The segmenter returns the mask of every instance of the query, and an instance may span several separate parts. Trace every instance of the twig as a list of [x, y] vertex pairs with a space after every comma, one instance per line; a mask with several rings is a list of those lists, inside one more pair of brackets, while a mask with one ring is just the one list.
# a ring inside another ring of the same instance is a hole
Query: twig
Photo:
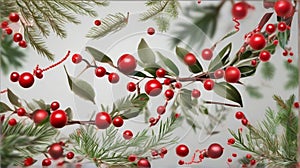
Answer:
[[240, 107], [240, 105], [231, 104], [227, 103], [216, 102], [212, 101], [204, 101], [205, 104], [212, 104], [223, 105], [233, 107]]

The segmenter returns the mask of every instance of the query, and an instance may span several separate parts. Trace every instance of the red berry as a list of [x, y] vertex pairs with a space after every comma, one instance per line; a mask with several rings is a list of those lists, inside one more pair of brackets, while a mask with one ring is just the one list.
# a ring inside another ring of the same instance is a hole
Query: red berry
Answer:
[[50, 166], [52, 162], [51, 161], [48, 157], [46, 160], [45, 158], [42, 162], [42, 166]]
[[9, 118], [8, 125], [13, 126], [15, 126], [17, 123], [16, 119], [12, 118], [10, 120]]
[[256, 160], [252, 159], [251, 161], [250, 159], [250, 164], [253, 165], [257, 164], [256, 163]]
[[294, 102], [293, 106], [294, 104], [294, 108], [299, 108], [299, 102]]
[[245, 118], [241, 120], [242, 124], [245, 126], [249, 125], [248, 124], [248, 120]]
[[237, 157], [237, 154], [236, 153], [232, 153], [232, 157]]
[[227, 82], [231, 83], [235, 83], [239, 81], [241, 76], [240, 70], [236, 67], [231, 66], [227, 67], [225, 71], [225, 75], [224, 77]]
[[157, 150], [155, 150], [151, 152], [151, 155], [154, 157], [159, 155]]
[[266, 40], [264, 36], [262, 34], [258, 33], [254, 34], [253, 34], [250, 39], [249, 42], [250, 47], [254, 50], [260, 50], [264, 48], [266, 44]]
[[20, 42], [23, 38], [22, 34], [19, 33], [15, 33], [13, 37], [13, 41], [16, 42]]
[[206, 60], [211, 60], [211, 59], [213, 55], [213, 51], [211, 49], [207, 48], [203, 50], [202, 49], [202, 54], [201, 54], [203, 59]]
[[165, 91], [165, 96], [167, 100], [171, 100], [172, 99], [174, 95], [174, 91], [171, 89], [169, 89]]
[[118, 116], [114, 118], [113, 121], [113, 125], [116, 127], [121, 127], [122, 126], [124, 122], [122, 117], [120, 116]]
[[257, 65], [257, 61], [255, 60], [251, 60], [251, 65], [255, 67]]
[[243, 112], [239, 111], [235, 113], [235, 115], [236, 119], [243, 119], [245, 117]]
[[57, 110], [60, 106], [59, 102], [55, 101], [51, 103], [50, 107], [52, 111], [53, 111]]
[[34, 159], [31, 157], [27, 157], [29, 158], [25, 158], [25, 161], [24, 159], [23, 163], [25, 167], [30, 166], [34, 163]]
[[31, 73], [27, 72], [25, 72], [21, 74], [19, 78], [19, 82], [20, 86], [24, 87], [22, 88], [27, 88], [31, 87], [34, 83], [34, 77]]
[[273, 45], [276, 45], [274, 46], [278, 45], [279, 41], [278, 40], [274, 40], [273, 43]]
[[282, 52], [283, 56], [287, 56], [288, 55], [288, 51], [286, 50], [284, 50], [283, 54]]
[[224, 70], [223, 69], [219, 69], [214, 72], [214, 77], [217, 79], [219, 79], [223, 77], [224, 75]]
[[1, 28], [3, 29], [8, 27], [8, 21], [5, 21], [1, 22]]
[[204, 88], [209, 91], [213, 89], [214, 87], [214, 81], [210, 79], [206, 79], [204, 82]]
[[201, 96], [201, 92], [197, 89], [193, 89], [192, 93], [192, 97], [197, 98], [199, 98]]
[[130, 162], [134, 162], [136, 160], [137, 156], [133, 154], [132, 154], [128, 156], [128, 159]]
[[127, 140], [131, 139], [133, 137], [133, 133], [129, 130], [125, 130], [123, 133], [123, 138]]
[[219, 144], [215, 143], [214, 143], [210, 145], [207, 150], [207, 154], [209, 158], [215, 159], [220, 157], [221, 156], [222, 156], [224, 148]]
[[27, 46], [27, 45], [26, 41], [22, 40], [17, 44], [21, 47], [24, 48], [28, 47]]
[[183, 86], [182, 85], [180, 82], [176, 82], [175, 85], [176, 88], [179, 89]]
[[47, 111], [41, 109], [39, 110], [34, 111], [32, 118], [34, 122], [34, 123], [39, 124], [43, 122], [48, 116], [49, 115]]
[[9, 16], [9, 20], [12, 22], [18, 22], [20, 18], [18, 14], [16, 13], [10, 13]]
[[48, 152], [52, 159], [53, 158], [55, 160], [63, 156], [63, 152], [64, 150], [62, 146], [58, 143], [55, 143], [53, 144], [49, 147]]
[[233, 159], [229, 158], [227, 160], [229, 163], [233, 161], [231, 160]]
[[244, 2], [237, 2], [239, 3], [235, 3], [232, 8], [232, 12], [231, 10], [233, 18], [235, 18], [239, 20], [245, 18], [247, 16], [248, 10], [248, 5]]
[[17, 111], [18, 116], [24, 116], [26, 114], [26, 110], [23, 108], [18, 108]]
[[171, 83], [171, 79], [167, 78], [164, 80], [164, 84], [166, 85], [170, 85]]
[[111, 123], [111, 116], [106, 112], [99, 112], [96, 116], [95, 121], [95, 125], [96, 123], [97, 128], [101, 129], [105, 129], [109, 127]]
[[149, 123], [151, 123], [151, 124], [155, 122], [157, 120], [153, 117], [149, 118]]
[[150, 163], [147, 159], [141, 158], [137, 163], [137, 167], [140, 168], [151, 168], [151, 164]]
[[270, 52], [266, 50], [262, 50], [264, 51], [261, 51], [259, 55], [259, 59], [263, 62], [266, 62], [270, 60], [271, 56]]
[[202, 154], [200, 154], [199, 157], [201, 160], [204, 159], [204, 155]]
[[266, 27], [266, 32], [269, 34], [271, 34], [275, 32], [276, 30], [276, 26], [273, 24], [268, 24]]
[[289, 0], [279, 0], [274, 4], [274, 8], [277, 15], [281, 17], [288, 17], [292, 10], [293, 10], [293, 6]]
[[294, 53], [292, 52], [289, 53], [290, 56], [294, 56]]
[[253, 158], [252, 157], [252, 155], [250, 154], [246, 154], [246, 158], [249, 159]]
[[148, 95], [152, 96], [156, 96], [160, 94], [162, 90], [162, 85], [158, 80], [154, 79], [150, 80], [145, 84], [145, 91]]
[[108, 78], [109, 82], [113, 84], [118, 83], [119, 79], [119, 75], [116, 73], [110, 73], [108, 76]]
[[66, 158], [69, 159], [73, 159], [74, 155], [74, 153], [73, 152], [69, 152], [66, 154]]
[[162, 148], [161, 149], [161, 153], [163, 154], [167, 154], [168, 150], [164, 147]]
[[183, 165], [184, 163], [184, 161], [183, 160], [179, 160], [178, 163], [179, 165]]
[[43, 78], [43, 71], [41, 69], [37, 69], [36, 71], [35, 69], [34, 75], [38, 78], [40, 79]]
[[132, 74], [135, 70], [135, 69], [137, 66], [137, 62], [134, 56], [133, 56], [129, 54], [125, 54], [123, 55], [119, 58], [117, 63], [118, 67], [118, 68], [122, 73], [127, 74]]
[[285, 22], [279, 22], [277, 26], [278, 30], [278, 31], [283, 32], [287, 29], [287, 26]]
[[82, 60], [82, 56], [79, 54], [74, 54], [72, 57], [72, 62], [75, 64], [77, 64], [81, 62]]
[[95, 20], [94, 23], [96, 26], [100, 26], [101, 25], [101, 21], [99, 20]]
[[159, 115], [163, 115], [164, 114], [166, 110], [165, 106], [158, 106], [157, 108], [157, 112]]
[[103, 77], [106, 73], [106, 69], [104, 67], [100, 66], [101, 67], [97, 67], [95, 70], [95, 75], [98, 77]]
[[166, 74], [166, 73], [165, 69], [161, 68], [160, 68], [156, 70], [156, 76], [160, 78], [163, 78]]
[[196, 64], [197, 60], [194, 54], [190, 53], [187, 53], [184, 57], [184, 61], [187, 65], [191, 66], [195, 64]]
[[17, 82], [19, 79], [19, 73], [15, 72], [12, 72], [10, 76], [10, 80], [13, 82]]
[[50, 116], [50, 124], [55, 128], [60, 128], [64, 127], [67, 123], [68, 120], [66, 112], [62, 110], [57, 110], [53, 112], [52, 112]]
[[189, 149], [186, 145], [182, 144], [181, 144], [177, 146], [176, 149], [176, 154], [181, 157], [184, 157], [188, 155], [189, 153]]
[[155, 33], [155, 29], [153, 27], [149, 27], [147, 30], [147, 32], [149, 35], [153, 35]]
[[129, 82], [127, 85], [127, 90], [130, 92], [134, 92], [136, 89], [136, 84], [132, 82]]
[[179, 113], [175, 113], [174, 117], [176, 118], [176, 119], [180, 117], [180, 114]]
[[287, 61], [288, 63], [292, 63], [293, 60], [289, 58]]
[[5, 28], [6, 33], [9, 35], [11, 35], [13, 31], [12, 30], [11, 28]]
[[227, 142], [228, 145], [231, 145], [235, 143], [235, 139], [233, 138], [229, 138]]

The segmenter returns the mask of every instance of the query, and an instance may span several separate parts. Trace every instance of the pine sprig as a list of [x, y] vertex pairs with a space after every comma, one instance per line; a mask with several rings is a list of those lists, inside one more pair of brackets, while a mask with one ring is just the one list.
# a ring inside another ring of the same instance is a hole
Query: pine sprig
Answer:
[[128, 21], [129, 13], [127, 13], [127, 16], [126, 16], [121, 13], [117, 13], [113, 15], [111, 14], [110, 14], [103, 19], [101, 21], [101, 26], [91, 28], [86, 36], [86, 37], [94, 39], [98, 39], [105, 36], [110, 33], [119, 31], [121, 29], [127, 25]]

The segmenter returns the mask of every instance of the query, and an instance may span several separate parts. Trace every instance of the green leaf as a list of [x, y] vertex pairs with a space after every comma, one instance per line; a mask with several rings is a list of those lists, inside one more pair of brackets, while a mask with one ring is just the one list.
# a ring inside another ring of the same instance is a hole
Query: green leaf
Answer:
[[241, 74], [241, 78], [247, 77], [253, 75], [256, 71], [256, 67], [250, 66], [242, 66], [237, 68], [240, 70]]
[[251, 53], [253, 52], [249, 50], [245, 52], [238, 56], [238, 54], [236, 54], [233, 60], [233, 62], [232, 60], [230, 64], [231, 66], [234, 65], [236, 63], [237, 63], [242, 60], [254, 57], [255, 57], [260, 53]]
[[141, 77], [147, 77], [147, 75], [142, 72], [138, 71], [134, 71], [132, 75], [134, 76]]
[[21, 107], [22, 106], [20, 102], [18, 101], [20, 100], [18, 96], [16, 96], [9, 88], [7, 91], [9, 102], [10, 100], [10, 103], [18, 107]]
[[86, 100], [88, 100], [94, 103], [95, 105], [94, 97], [95, 99], [95, 93], [93, 88], [90, 84], [85, 81], [78, 79], [75, 78], [70, 76], [67, 71], [65, 65], [64, 68], [67, 75], [68, 81], [70, 88], [74, 93], [75, 94], [82, 98]]
[[145, 71], [149, 73], [153, 76], [156, 77], [156, 72], [160, 67], [161, 66], [155, 64], [153, 65], [148, 65], [148, 66], [144, 68], [144, 72]]
[[109, 58], [111, 57], [109, 57], [105, 54], [98, 50], [94, 48], [87, 46], [86, 49], [87, 53], [88, 51], [96, 61], [104, 63], [113, 63], [113, 61]]
[[179, 102], [180, 102], [182, 106], [187, 108], [190, 109], [193, 107], [191, 95], [192, 91], [187, 89], [181, 89], [180, 94], [179, 92], [179, 96], [178, 99], [179, 97]]
[[293, 89], [298, 87], [299, 85], [299, 75], [298, 66], [296, 66], [287, 62], [285, 62], [284, 65], [288, 72], [288, 78], [287, 76], [288, 81], [284, 84], [285, 89]]
[[168, 58], [164, 56], [159, 52], [157, 52], [158, 55], [161, 60], [162, 60], [164, 64], [168, 69], [169, 70], [173, 72], [176, 76], [179, 76], [179, 70], [177, 66], [175, 65], [173, 61], [172, 61]]
[[215, 83], [214, 89], [213, 89], [215, 93], [219, 95], [220, 96], [237, 103], [242, 107], [243, 107], [242, 99], [240, 94], [238, 90], [232, 85], [226, 82], [221, 82], [219, 83]]
[[252, 86], [248, 85], [249, 86], [245, 86], [247, 87], [245, 88], [247, 93], [248, 93], [250, 97], [259, 99], [263, 97], [262, 93], [259, 91], [259, 87]]
[[69, 106], [65, 111], [67, 114], [68, 120], [72, 120], [73, 118], [73, 112], [71, 108]]
[[142, 38], [138, 46], [138, 55], [141, 61], [146, 64], [150, 64], [155, 63], [155, 54], [152, 50], [148, 45], [144, 39]]
[[264, 64], [263, 62], [261, 69], [262, 75], [265, 79], [269, 80], [273, 79], [273, 78], [275, 74], [275, 70], [276, 70], [274, 65], [273, 64], [269, 62], [265, 62]]
[[280, 47], [285, 50], [287, 44], [289, 40], [290, 34], [290, 30], [287, 30], [283, 32], [278, 32], [277, 36], [278, 38]]
[[3, 113], [9, 111], [13, 111], [8, 105], [3, 102], [0, 102], [0, 113]]
[[[147, 94], [143, 93], [144, 94], [139, 94], [138, 96], [131, 100], [129, 104], [127, 106], [126, 110], [124, 110], [119, 113], [122, 118], [124, 119], [128, 119], [133, 118], [139, 115], [146, 106], [149, 100], [149, 96]], [[117, 110], [122, 110], [122, 108], [121, 108]], [[119, 108], [118, 106], [117, 108]]]
[[47, 109], [47, 105], [45, 103], [42, 99], [38, 100], [33, 99], [33, 101], [37, 104], [38, 104], [41, 109]]
[[217, 71], [215, 70], [219, 69], [225, 65], [229, 62], [229, 58], [228, 60], [232, 47], [232, 43], [230, 43], [222, 49], [218, 54], [210, 63], [208, 68], [210, 72]]
[[[190, 52], [186, 50], [187, 49], [181, 48], [177, 46], [176, 49], [176, 53], [178, 57], [180, 60], [180, 61], [184, 62], [184, 56], [188, 53]], [[197, 60], [196, 64], [191, 66], [189, 66], [189, 71], [193, 73], [198, 73], [203, 71], [203, 69], [201, 65], [198, 60]]]

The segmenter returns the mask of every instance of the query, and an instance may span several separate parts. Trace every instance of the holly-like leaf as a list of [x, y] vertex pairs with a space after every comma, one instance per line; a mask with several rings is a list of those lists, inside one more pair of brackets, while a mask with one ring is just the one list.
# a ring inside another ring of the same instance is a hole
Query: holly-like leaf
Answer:
[[247, 77], [253, 75], [256, 71], [256, 67], [250, 66], [242, 66], [237, 68], [240, 70], [241, 74], [241, 78]]
[[243, 107], [242, 99], [240, 94], [238, 90], [232, 85], [226, 82], [221, 82], [219, 83], [215, 83], [214, 89], [213, 89], [215, 93], [219, 95], [220, 96], [237, 103], [242, 107]]
[[72, 120], [73, 118], [73, 112], [71, 108], [69, 106], [65, 111], [67, 114], [68, 120]]
[[8, 98], [11, 104], [16, 105], [14, 106], [21, 107], [22, 106], [20, 102], [20, 98], [13, 93], [9, 88], [7, 91]]
[[87, 52], [91, 54], [94, 59], [99, 62], [105, 63], [109, 63], [110, 64], [114, 62], [107, 56], [107, 55], [100, 51], [92, 47], [87, 46], [86, 49]]
[[157, 53], [159, 57], [167, 68], [167, 70], [169, 70], [173, 72], [176, 76], [179, 76], [179, 70], [176, 65], [175, 65], [173, 61], [172, 61], [168, 58], [163, 55], [159, 52], [157, 52]]
[[78, 79], [75, 78], [70, 76], [67, 71], [65, 65], [64, 67], [65, 71], [67, 75], [69, 85], [71, 90], [77, 95], [82, 98], [86, 100], [88, 100], [94, 103], [95, 105], [94, 97], [95, 99], [95, 92], [93, 88], [90, 84], [85, 81]]
[[277, 37], [278, 35], [279, 44], [281, 48], [285, 50], [286, 46], [288, 43], [290, 36], [290, 30], [287, 30], [283, 32], [278, 32]]
[[[184, 62], [184, 58], [187, 53], [189, 53], [189, 51], [183, 48], [177, 46], [176, 49], [176, 53], [178, 57], [180, 60], [180, 61]], [[189, 71], [193, 73], [198, 73], [203, 71], [203, 69], [201, 65], [198, 60], [197, 60], [195, 65], [189, 66]]]
[[148, 45], [144, 39], [142, 38], [138, 46], [138, 55], [141, 61], [146, 64], [150, 64], [155, 63], [155, 54], [152, 50]]
[[269, 80], [273, 79], [273, 76], [274, 78], [276, 68], [275, 67], [272, 63], [268, 62], [264, 62], [266, 63], [263, 63], [261, 69], [262, 75], [264, 78], [265, 79]]
[[229, 62], [229, 58], [228, 60], [232, 47], [232, 43], [230, 43], [222, 49], [214, 59], [210, 62], [209, 67], [210, 68], [208, 68], [210, 72], [216, 71], [216, 70], [221, 68]]
[[0, 102], [0, 113], [8, 112], [9, 111], [13, 111], [8, 105], [3, 102]]

